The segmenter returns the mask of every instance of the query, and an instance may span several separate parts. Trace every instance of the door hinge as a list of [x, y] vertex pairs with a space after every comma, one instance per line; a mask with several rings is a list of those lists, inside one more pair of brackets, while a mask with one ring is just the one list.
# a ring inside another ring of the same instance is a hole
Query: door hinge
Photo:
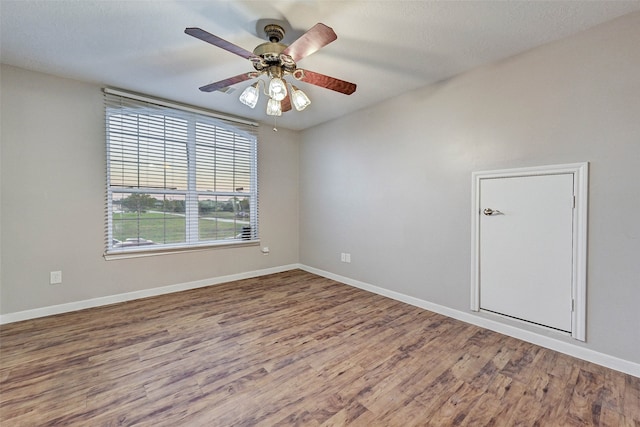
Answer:
[[575, 194], [572, 198], [572, 208], [575, 209], [576, 205], [576, 198]]
[[575, 301], [573, 298], [571, 301], [571, 312], [574, 312], [575, 310]]

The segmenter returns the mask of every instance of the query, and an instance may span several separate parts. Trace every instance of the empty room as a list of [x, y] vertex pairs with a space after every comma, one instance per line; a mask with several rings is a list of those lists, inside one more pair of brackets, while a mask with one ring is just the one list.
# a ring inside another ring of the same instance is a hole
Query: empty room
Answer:
[[0, 0], [0, 424], [10, 426], [344, 426], [640, 426], [640, 1], [442, 1]]

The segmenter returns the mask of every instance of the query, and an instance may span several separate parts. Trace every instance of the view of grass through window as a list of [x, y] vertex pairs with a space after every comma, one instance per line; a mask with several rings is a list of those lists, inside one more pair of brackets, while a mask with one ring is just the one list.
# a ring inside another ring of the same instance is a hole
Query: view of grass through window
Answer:
[[[186, 242], [186, 206], [184, 196], [177, 196], [173, 195], [166, 197], [141, 193], [114, 194], [112, 219], [113, 229], [113, 247], [142, 246], [156, 244], [177, 244]], [[198, 239], [205, 240], [244, 239], [250, 227], [249, 217], [250, 213], [249, 198], [228, 197], [224, 198], [204, 198], [198, 201]]]

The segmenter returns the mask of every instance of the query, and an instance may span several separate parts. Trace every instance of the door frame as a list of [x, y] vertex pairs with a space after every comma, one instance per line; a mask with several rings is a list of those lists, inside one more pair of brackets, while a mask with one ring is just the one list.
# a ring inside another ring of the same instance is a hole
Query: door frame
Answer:
[[572, 246], [573, 250], [572, 281], [571, 285], [572, 305], [571, 335], [575, 340], [586, 341], [586, 294], [587, 272], [587, 229], [588, 199], [588, 162], [507, 169], [487, 171], [472, 172], [472, 221], [471, 229], [472, 233], [471, 264], [471, 290], [470, 307], [472, 311], [480, 311], [480, 216], [481, 212], [480, 199], [480, 185], [482, 179], [487, 179], [564, 174], [573, 174], [574, 182], [573, 236]]

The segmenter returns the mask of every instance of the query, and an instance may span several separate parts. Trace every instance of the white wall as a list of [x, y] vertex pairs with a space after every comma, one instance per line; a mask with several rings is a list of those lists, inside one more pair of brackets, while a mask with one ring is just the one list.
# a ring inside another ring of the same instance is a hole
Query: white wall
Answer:
[[[0, 315], [165, 286], [185, 283], [292, 264], [298, 262], [298, 133], [282, 129], [276, 134], [267, 126], [260, 128], [259, 151], [260, 232], [263, 245], [270, 248], [271, 254], [265, 257], [258, 247], [223, 249], [131, 259], [105, 261], [102, 256], [104, 246], [105, 156], [103, 99], [100, 86], [28, 71], [3, 65], [0, 73], [1, 93], [1, 250]], [[63, 284], [54, 286], [49, 285], [49, 271], [63, 270]]]
[[[586, 348], [640, 364], [640, 220], [640, 13], [636, 13], [572, 37], [410, 94], [406, 94], [374, 107], [304, 132], [300, 155], [300, 262], [305, 265], [464, 312], [469, 312], [471, 235], [471, 171], [590, 161], [590, 178], [587, 335]], [[340, 263], [340, 252], [352, 253], [352, 263]]]

